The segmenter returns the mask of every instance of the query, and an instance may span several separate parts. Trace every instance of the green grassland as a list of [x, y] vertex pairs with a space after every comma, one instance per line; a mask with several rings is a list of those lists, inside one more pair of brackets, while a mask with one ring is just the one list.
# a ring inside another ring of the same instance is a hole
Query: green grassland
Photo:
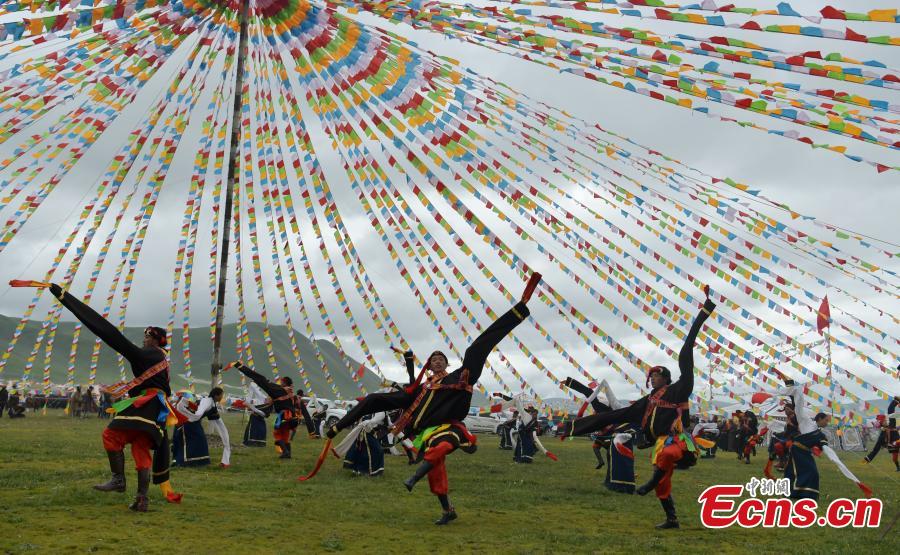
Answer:
[[[173, 484], [186, 495], [181, 505], [165, 504], [156, 488], [151, 490], [151, 513], [136, 514], [126, 510], [136, 485], [129, 457], [128, 494], [103, 494], [89, 488], [109, 475], [99, 436], [105, 421], [68, 419], [59, 410], [14, 421], [0, 418], [0, 550], [4, 552], [233, 553], [340, 552], [363, 553], [729, 553], [897, 553], [900, 548], [900, 523], [882, 540], [881, 535], [900, 508], [900, 480], [885, 453], [870, 466], [860, 465], [861, 454], [842, 453], [850, 468], [873, 487], [885, 504], [882, 529], [751, 529], [707, 530], [699, 524], [697, 496], [708, 484], [745, 483], [752, 472], [761, 473], [763, 458], [746, 467], [728, 453], [676, 474], [674, 493], [683, 529], [657, 532], [652, 526], [663, 518], [655, 497], [626, 496], [605, 491], [587, 439], [562, 442], [547, 437], [544, 444], [559, 456], [559, 463], [541, 457], [532, 465], [514, 465], [509, 451], [499, 451], [495, 435], [480, 436], [481, 448], [473, 456], [455, 452], [448, 460], [452, 498], [461, 518], [446, 528], [432, 525], [440, 510], [424, 480], [411, 495], [400, 483], [411, 472], [403, 457], [388, 457], [384, 478], [351, 477], [332, 457], [314, 480], [299, 484], [295, 477], [310, 470], [323, 442], [301, 438], [295, 444], [293, 461], [277, 460], [273, 449], [235, 448], [231, 468], [173, 469]], [[859, 491], [823, 458], [821, 462], [823, 503], [838, 497], [858, 498]], [[240, 414], [225, 417], [234, 443], [239, 443], [243, 424]], [[639, 481], [649, 475], [647, 452], [637, 452]], [[219, 449], [211, 448], [214, 463], [218, 461]]]

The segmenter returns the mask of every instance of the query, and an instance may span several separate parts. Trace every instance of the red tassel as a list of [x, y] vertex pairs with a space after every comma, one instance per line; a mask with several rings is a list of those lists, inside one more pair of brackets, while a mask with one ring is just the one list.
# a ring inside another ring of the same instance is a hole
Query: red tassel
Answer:
[[558, 461], [558, 457], [551, 452], [547, 451], [545, 455], [554, 461]]
[[703, 291], [705, 295], [706, 299], [709, 299], [710, 291], [709, 285], [704, 285], [703, 287]]
[[177, 504], [181, 504], [182, 499], [184, 494], [177, 492], [168, 492], [166, 495], [166, 499], [168, 503]]
[[40, 282], [32, 280], [19, 280], [15, 279], [8, 282], [11, 287], [28, 287], [45, 288], [50, 286], [50, 283]]
[[586, 401], [580, 408], [577, 414], [577, 418], [581, 418], [589, 405]]
[[329, 437], [323, 447], [322, 451], [318, 457], [316, 464], [313, 470], [307, 475], [298, 477], [298, 481], [307, 481], [315, 476], [322, 466], [331, 448], [332, 441]]
[[623, 444], [614, 441], [613, 443], [617, 451], [622, 455], [630, 459], [634, 459], [634, 452]]
[[815, 446], [811, 449], [814, 456], [818, 457], [821, 455], [822, 451], [818, 446]]
[[521, 298], [521, 302], [526, 303], [530, 300], [538, 284], [542, 280], [542, 276], [539, 272], [534, 272], [527, 283], [524, 291]]
[[866, 497], [867, 498], [871, 498], [873, 493], [873, 490], [863, 483], [861, 482], [857, 482], [857, 486], [861, 489]]
[[773, 460], [769, 460], [766, 465], [764, 470], [764, 474], [767, 478], [771, 479], [775, 479], [775, 478], [771, 471], [773, 464]]

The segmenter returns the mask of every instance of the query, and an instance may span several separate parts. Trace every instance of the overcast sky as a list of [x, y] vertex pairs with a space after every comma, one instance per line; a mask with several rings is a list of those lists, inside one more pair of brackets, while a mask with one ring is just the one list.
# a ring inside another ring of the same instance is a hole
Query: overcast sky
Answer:
[[[894, 243], [896, 253], [900, 183], [896, 172], [876, 173], [871, 167], [804, 144], [724, 122], [642, 96], [471, 45], [362, 14], [353, 16], [365, 24], [382, 26], [415, 40], [421, 47], [458, 60], [461, 66], [506, 84], [537, 102], [544, 102], [673, 157], [711, 176], [732, 178], [806, 215]], [[187, 57], [184, 48], [174, 55], [68, 175], [1, 254], [0, 277], [4, 283], [10, 278], [41, 278], [112, 157]], [[169, 320], [172, 278], [185, 198], [202, 119], [220, 76], [209, 81], [165, 181], [134, 276], [135, 290], [127, 307], [128, 324], [163, 323]], [[375, 236], [321, 124], [301, 99], [306, 122], [325, 174], [369, 274], [406, 341], [422, 354], [443, 346], [417, 300], [402, 281], [380, 238]], [[578, 17], [619, 26], [645, 27], [660, 33], [688, 33], [702, 37], [725, 33], [790, 52], [816, 49], [885, 62], [891, 69], [900, 67], [895, 47], [738, 31], [578, 12]], [[675, 366], [672, 360], [591, 300], [530, 244], [519, 241], [508, 229], [493, 228], [530, 264], [547, 272], [548, 281], [620, 342], [647, 361]], [[208, 284], [211, 191], [204, 194], [191, 298], [191, 325], [206, 325], [210, 321]], [[383, 372], [397, 376], [400, 369], [353, 290], [353, 282], [329, 233], [327, 244], [346, 296]], [[548, 306], [536, 306], [535, 317], [594, 377], [609, 377], [606, 366]], [[353, 357], [363, 358], [333, 293], [310, 226], [302, 230], [318, 285], [341, 341]], [[806, 267], [892, 315], [900, 314], [896, 287], [884, 295], [809, 263]], [[285, 322], [273, 276], [266, 225], [258, 208], [261, 264], [270, 323]], [[767, 72], [754, 66], [754, 75], [812, 86], [829, 86], [900, 104], [897, 91], [804, 79], [802, 75]], [[800, 131], [818, 141], [846, 145], [851, 153], [900, 166], [896, 151], [801, 127]], [[522, 341], [561, 379], [575, 371], [531, 329], [520, 329]], [[485, 300], [498, 313], [509, 304], [461, 253], [450, 254]], [[900, 329], [889, 319], [831, 292], [834, 302], [882, 328], [888, 337], [884, 344], [896, 352]], [[507, 341], [502, 350], [542, 396], [558, 396], [560, 392]], [[0, 313], [19, 317], [29, 301], [32, 291], [0, 289]], [[111, 229], [105, 220], [75, 279], [72, 292], [83, 292], [97, 256], [97, 245]], [[712, 103], [710, 111], [778, 129], [790, 129], [792, 125]], [[123, 236], [119, 234], [92, 304], [101, 307], [113, 277]], [[260, 311], [245, 249], [244, 291], [250, 319], [259, 320]], [[680, 344], [631, 306], [621, 308], [676, 351]], [[53, 122], [48, 118], [0, 146], [0, 157], [7, 158], [26, 136], [46, 129]], [[900, 394], [898, 383], [869, 367], [858, 372], [887, 391]], [[842, 242], [853, 254], [899, 271], [900, 264]], [[521, 287], [511, 269], [491, 266], [496, 276], [516, 295]], [[889, 34], [895, 25], [854, 22], [850, 26], [871, 35]], [[328, 337], [314, 304], [306, 308], [312, 326], [319, 337]], [[473, 238], [472, 248], [487, 260], [500, 261], [460, 225], [459, 234]], [[303, 331], [306, 322], [295, 298], [289, 300], [294, 327]], [[447, 321], [446, 329], [460, 349], [468, 343], [460, 328]], [[849, 369], [858, 366], [851, 352], [834, 351], [835, 361]], [[857, 346], [892, 369], [898, 362], [856, 342]], [[236, 320], [234, 281], [230, 280], [227, 322]], [[614, 387], [625, 395], [635, 396], [638, 390], [613, 375]], [[790, 4], [803, 13], [814, 13], [819, 3], [794, 0]], [[490, 323], [480, 305], [466, 302], [482, 326]], [[14, 185], [13, 166], [2, 169], [3, 185]], [[827, 239], [827, 232], [798, 220], [796, 225]], [[791, 334], [809, 333], [790, 322], [778, 321]], [[608, 220], [624, 228], [634, 223], [611, 213]], [[819, 295], [827, 292], [809, 279], [801, 283]], [[44, 318], [50, 305], [44, 300], [32, 317]], [[301, 288], [309, 300], [310, 290], [299, 266]], [[487, 374], [483, 380], [488, 390], [501, 387]], [[830, 5], [859, 10], [853, 2], [834, 2]], [[559, 185], [574, 194], [580, 187], [561, 181]], [[299, 195], [294, 200], [301, 219], [306, 221]], [[825, 20], [821, 26], [840, 28], [842, 22]], [[15, 56], [0, 61], [0, 71], [7, 69]], [[437, 225], [426, 225], [437, 237], [444, 237]], [[497, 220], [486, 210], [478, 214], [489, 222]], [[518, 384], [508, 373], [503, 379], [511, 388]], [[659, 245], [660, 253], [675, 254], [671, 247]], [[475, 333], [471, 323], [462, 321], [467, 334]], [[178, 307], [174, 325], [180, 325], [183, 311]], [[699, 276], [703, 270], [695, 265], [687, 270]], [[601, 280], [596, 285], [605, 296], [609, 294]], [[417, 208], [419, 217], [427, 223], [427, 213]], [[851, 326], [852, 321], [844, 315], [834, 315]], [[602, 46], [616, 43], [590, 39]], [[854, 345], [852, 335], [839, 336]], [[6, 222], [10, 207], [0, 213]], [[131, 188], [132, 175], [122, 188]], [[130, 222], [131, 208], [123, 221]]]

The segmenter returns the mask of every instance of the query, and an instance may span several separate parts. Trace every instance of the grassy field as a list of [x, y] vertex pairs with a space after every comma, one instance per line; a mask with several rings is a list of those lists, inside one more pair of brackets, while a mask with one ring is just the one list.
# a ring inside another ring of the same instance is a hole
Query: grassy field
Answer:
[[[496, 436], [481, 436], [482, 447], [474, 456], [457, 453], [449, 457], [451, 495], [461, 519], [444, 528], [432, 525], [440, 510], [425, 481], [410, 495], [400, 483], [411, 472], [402, 458], [389, 457], [383, 479], [351, 477], [332, 457], [314, 481], [299, 484], [294, 478], [310, 469], [322, 443], [303, 438], [295, 444], [293, 461], [277, 461], [273, 449], [235, 448], [231, 468], [174, 469], [172, 478], [176, 489], [185, 493], [183, 505], [164, 504], [157, 488], [151, 489], [151, 513], [135, 514], [126, 509], [136, 485], [129, 455], [128, 494], [102, 494], [89, 487], [107, 478], [108, 470], [100, 439], [103, 422], [93, 419], [75, 421], [53, 411], [19, 420], [0, 419], [0, 552], [234, 553], [334, 552], [371, 553], [449, 552], [508, 553], [685, 552], [894, 553], [900, 551], [900, 524], [882, 541], [883, 529], [754, 529], [708, 530], [699, 525], [697, 495], [709, 484], [746, 482], [750, 472], [761, 472], [762, 458], [752, 466], [739, 465], [731, 453], [676, 474], [674, 493], [683, 529], [658, 533], [652, 526], [663, 518], [656, 498], [624, 496], [605, 491], [587, 440], [560, 442], [548, 438], [545, 444], [559, 456], [559, 463], [542, 457], [530, 466], [514, 465], [510, 452], [498, 450]], [[885, 452], [872, 466], [861, 466], [859, 454], [843, 454], [850, 467], [885, 503], [882, 528], [887, 526], [900, 508], [900, 482]], [[822, 457], [822, 502], [838, 497], [857, 498], [859, 491]], [[228, 414], [227, 423], [234, 443], [240, 443], [242, 417]], [[647, 452], [638, 452], [639, 481], [648, 477]], [[213, 449], [213, 461], [218, 461], [219, 449]]]

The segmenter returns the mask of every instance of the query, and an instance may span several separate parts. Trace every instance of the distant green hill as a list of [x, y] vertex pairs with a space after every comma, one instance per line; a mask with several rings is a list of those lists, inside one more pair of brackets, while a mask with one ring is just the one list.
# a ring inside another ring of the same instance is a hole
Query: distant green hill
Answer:
[[[352, 358], [345, 362], [332, 342], [318, 339], [317, 344], [341, 398], [356, 398], [362, 393], [350, 376], [361, 364]], [[212, 353], [211, 333], [208, 327], [189, 329], [191, 371], [198, 385], [198, 391], [203, 391], [209, 382]], [[315, 395], [333, 399], [334, 393], [328, 384], [312, 343], [307, 337], [295, 331], [295, 336], [302, 364]], [[0, 376], [1, 381], [20, 380], [26, 369], [26, 363], [40, 329], [40, 322], [29, 321]], [[56, 331], [50, 367], [51, 382], [62, 385], [67, 379], [68, 358], [75, 323], [61, 322]], [[291, 350], [286, 326], [270, 326], [271, 338], [279, 374], [291, 376], [298, 387], [303, 387]], [[273, 375], [266, 352], [262, 323], [250, 323], [248, 328], [255, 369], [265, 375]], [[75, 384], [84, 384], [88, 381], [91, 353], [94, 336], [82, 328], [75, 363]], [[184, 375], [185, 361], [182, 355], [182, 334], [179, 328], [174, 335], [171, 347], [172, 377], [173, 390], [183, 388], [189, 384]], [[105, 346], [101, 347], [96, 383], [111, 383], [119, 381], [119, 371], [115, 352]], [[223, 364], [236, 358], [236, 324], [224, 325], [222, 352]], [[20, 319], [0, 315], [0, 347], [4, 352]], [[40, 382], [43, 376], [45, 352], [42, 346], [30, 371], [29, 380]], [[367, 368], [360, 382], [370, 392], [381, 387], [381, 379]], [[143, 327], [128, 327], [124, 334], [134, 342], [142, 341]], [[236, 386], [240, 384], [240, 374], [230, 370], [225, 375], [225, 384]]]

